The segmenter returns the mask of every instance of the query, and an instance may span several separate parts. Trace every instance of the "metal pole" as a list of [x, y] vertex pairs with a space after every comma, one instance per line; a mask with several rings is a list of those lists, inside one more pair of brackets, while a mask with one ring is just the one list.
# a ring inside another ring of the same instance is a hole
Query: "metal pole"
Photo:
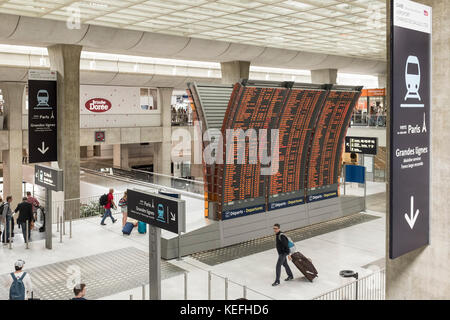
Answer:
[[65, 227], [66, 217], [66, 211], [67, 211], [65, 207], [66, 207], [66, 204], [64, 204], [64, 208], [61, 210], [63, 210], [62, 214], [63, 224], [62, 222], [63, 235], [66, 235]]
[[364, 167], [364, 179], [365, 177], [364, 186], [364, 213], [367, 209], [366, 206], [367, 190], [367, 169], [368, 168]]
[[[60, 208], [58, 205], [57, 210], [57, 232], [59, 232], [59, 229], [60, 225], [59, 227], [60, 217]], [[51, 192], [49, 189], [48, 192]]]
[[212, 279], [212, 275], [211, 271], [208, 271], [208, 300], [211, 300], [211, 289]]
[[356, 282], [356, 300], [358, 300], [358, 282], [359, 282], [358, 280], [359, 276], [358, 278], [358, 273], [355, 274]]
[[149, 287], [150, 293], [150, 300], [161, 300], [161, 229], [152, 225], [149, 225], [149, 277], [150, 283]]
[[70, 234], [70, 240], [72, 237], [72, 226], [73, 214], [73, 210], [70, 210], [70, 220], [69, 224]]
[[179, 232], [178, 235], [178, 256], [177, 261], [181, 261], [182, 260], [181, 257], [181, 232]]
[[64, 218], [60, 217], [60, 221], [59, 221], [61, 225], [60, 228], [60, 243], [62, 243], [62, 238], [63, 234], [62, 229], [63, 219]]
[[25, 223], [26, 226], [25, 227], [26, 231], [25, 229], [26, 232], [25, 237], [26, 245], [26, 249], [29, 249], [29, 233], [28, 235], [29, 229], [29, 223], [27, 220]]
[[228, 278], [225, 278], [225, 300], [228, 300], [228, 283], [229, 285], [228, 281]]
[[53, 221], [52, 212], [52, 191], [48, 189], [46, 189], [46, 196], [47, 208], [46, 210], [44, 223], [46, 236], [46, 240], [45, 245], [47, 249], [52, 249], [52, 219]]
[[145, 284], [142, 284], [142, 300], [146, 300], [145, 293]]
[[244, 286], [243, 289], [243, 298], [246, 299], [247, 299], [247, 286]]
[[130, 300], [133, 300], [133, 296], [134, 295], [130, 294]]
[[[9, 224], [9, 249], [12, 249], [12, 243], [11, 239], [12, 233], [12, 225], [13, 217], [11, 217], [11, 220]], [[4, 231], [7, 232], [7, 230]]]
[[344, 165], [344, 195], [346, 195], [346, 165]]
[[186, 271], [184, 274], [184, 299], [187, 300], [188, 300], [188, 288], [187, 290], [188, 282], [188, 274]]

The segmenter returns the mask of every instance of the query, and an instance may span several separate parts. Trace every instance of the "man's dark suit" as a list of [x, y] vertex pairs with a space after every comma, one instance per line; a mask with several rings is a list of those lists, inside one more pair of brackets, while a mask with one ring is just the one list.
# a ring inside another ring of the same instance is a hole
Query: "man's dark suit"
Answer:
[[34, 220], [32, 204], [27, 202], [28, 201], [23, 201], [22, 203], [18, 204], [18, 205], [14, 212], [16, 213], [19, 212], [19, 216], [17, 220], [17, 222], [22, 229], [23, 236], [24, 238], [24, 242], [26, 239], [26, 233], [27, 223], [28, 225], [28, 239], [30, 239], [31, 232], [30, 223]]

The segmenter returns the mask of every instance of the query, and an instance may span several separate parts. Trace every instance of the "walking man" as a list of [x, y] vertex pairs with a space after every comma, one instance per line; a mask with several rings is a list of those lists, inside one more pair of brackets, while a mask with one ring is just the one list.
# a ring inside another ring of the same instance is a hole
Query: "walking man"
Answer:
[[[32, 205], [33, 204], [29, 203], [27, 197], [23, 197], [22, 202], [18, 204], [18, 205], [14, 212], [16, 213], [19, 212], [19, 216], [17, 220], [17, 222], [22, 230], [23, 235], [24, 239], [24, 242], [30, 241], [31, 231], [31, 222], [34, 221]], [[28, 230], [28, 236], [27, 233], [27, 228]]]
[[272, 286], [276, 286], [280, 284], [281, 266], [284, 267], [288, 276], [284, 281], [289, 281], [293, 279], [293, 274], [289, 266], [286, 258], [290, 255], [289, 244], [288, 238], [281, 232], [279, 224], [276, 224], [272, 227], [276, 237], [276, 247], [278, 254], [278, 260], [276, 266], [276, 279]]
[[11, 273], [9, 277], [5, 280], [6, 282], [6, 287], [9, 288], [9, 300], [26, 300], [32, 298], [32, 291], [33, 293], [31, 277], [28, 273], [23, 271], [24, 263], [26, 262], [20, 259], [15, 262], [14, 266], [15, 268], [15, 272]]
[[114, 202], [114, 198], [113, 193], [114, 193], [114, 189], [111, 188], [107, 196], [107, 202], [105, 206], [104, 207], [105, 209], [105, 213], [102, 219], [101, 224], [102, 225], [106, 225], [104, 222], [108, 216], [112, 219], [113, 223], [117, 222], [115, 221], [117, 220], [113, 218], [111, 211], [112, 208], [116, 208], [116, 206]]
[[39, 209], [40, 204], [38, 200], [30, 194], [32, 193], [28, 191], [27, 194], [27, 201], [32, 204], [32, 209], [35, 221], [37, 218], [36, 214], [37, 212], [38, 207]]

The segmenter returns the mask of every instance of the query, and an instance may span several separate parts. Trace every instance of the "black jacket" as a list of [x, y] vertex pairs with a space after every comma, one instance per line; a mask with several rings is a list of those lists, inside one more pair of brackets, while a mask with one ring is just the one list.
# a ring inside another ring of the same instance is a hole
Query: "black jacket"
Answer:
[[25, 223], [26, 221], [30, 221], [34, 220], [32, 206], [32, 204], [27, 202], [22, 202], [21, 204], [20, 202], [14, 212], [17, 213], [19, 210], [19, 216], [17, 220], [17, 223]]
[[285, 235], [281, 234], [281, 230], [280, 232], [276, 234], [276, 247], [278, 254], [290, 254], [289, 245], [289, 243], [287, 238]]

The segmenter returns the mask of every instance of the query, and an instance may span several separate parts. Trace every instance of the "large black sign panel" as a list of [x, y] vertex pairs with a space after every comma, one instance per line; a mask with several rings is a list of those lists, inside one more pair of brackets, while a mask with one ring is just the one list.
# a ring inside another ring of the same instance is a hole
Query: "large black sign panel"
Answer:
[[35, 165], [35, 184], [46, 188], [50, 190], [57, 191], [63, 191], [63, 170], [45, 166]]
[[[57, 161], [57, 89], [56, 72], [54, 80], [47, 80], [52, 78], [51, 71], [49, 76], [44, 74], [45, 71], [41, 73], [45, 76], [40, 77], [40, 72], [35, 72], [34, 74], [30, 73], [28, 84], [28, 111], [29, 115], [28, 119], [29, 155], [29, 163], [35, 163]], [[40, 78], [46, 80], [35, 80]]]
[[394, 259], [404, 254], [429, 244], [430, 188], [430, 151], [431, 63], [431, 8], [420, 4], [405, 0], [393, 0], [392, 5], [393, 24], [391, 28], [391, 122], [390, 137], [391, 141], [390, 162], [390, 258]]
[[346, 137], [345, 140], [345, 152], [348, 153], [354, 153], [363, 154], [376, 155], [377, 153], [378, 140], [377, 138], [369, 137]]
[[154, 194], [128, 189], [127, 194], [128, 205], [127, 208], [129, 217], [149, 224], [174, 233], [185, 232], [185, 201], [168, 196], [158, 194]]

